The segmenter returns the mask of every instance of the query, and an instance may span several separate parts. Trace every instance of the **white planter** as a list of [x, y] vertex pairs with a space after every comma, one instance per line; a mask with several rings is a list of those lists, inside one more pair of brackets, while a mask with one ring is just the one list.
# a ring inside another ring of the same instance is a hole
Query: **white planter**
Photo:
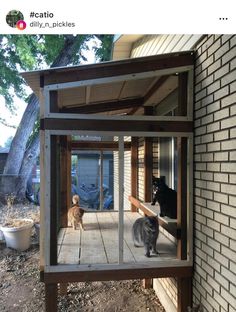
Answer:
[[33, 225], [34, 225], [33, 220], [29, 219], [21, 219], [28, 222], [27, 224], [19, 227], [9, 227], [5, 226], [1, 227], [1, 231], [3, 232], [7, 247], [8, 247], [21, 251], [23, 251], [29, 248], [31, 243], [31, 233]]

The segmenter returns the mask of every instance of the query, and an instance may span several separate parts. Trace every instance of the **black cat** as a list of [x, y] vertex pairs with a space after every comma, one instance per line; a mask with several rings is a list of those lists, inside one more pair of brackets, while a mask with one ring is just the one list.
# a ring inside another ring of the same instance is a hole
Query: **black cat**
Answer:
[[156, 249], [156, 243], [159, 233], [159, 228], [158, 219], [153, 216], [149, 216], [147, 217], [138, 218], [133, 225], [132, 230], [133, 239], [135, 247], [139, 247], [144, 246], [145, 251], [145, 255], [146, 257], [150, 257], [150, 252], [152, 249], [152, 252], [156, 254], [158, 253]]
[[151, 205], [155, 205], [156, 202], [158, 202], [160, 206], [160, 216], [162, 217], [166, 216], [170, 218], [175, 219], [177, 218], [177, 192], [166, 185], [164, 178], [159, 178], [153, 177], [153, 181], [154, 193], [153, 200], [151, 204]]

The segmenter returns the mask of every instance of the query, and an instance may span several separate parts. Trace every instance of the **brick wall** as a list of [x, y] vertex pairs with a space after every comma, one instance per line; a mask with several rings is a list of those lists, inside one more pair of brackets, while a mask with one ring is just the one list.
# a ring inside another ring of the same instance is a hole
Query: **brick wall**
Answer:
[[195, 162], [194, 177], [194, 264], [193, 299], [195, 303], [202, 303], [204, 311], [211, 312], [236, 311], [236, 189], [236, 126], [236, 36], [227, 35], [219, 36], [210, 35], [198, 44], [196, 51], [194, 120], [195, 124], [195, 143], [194, 158]]

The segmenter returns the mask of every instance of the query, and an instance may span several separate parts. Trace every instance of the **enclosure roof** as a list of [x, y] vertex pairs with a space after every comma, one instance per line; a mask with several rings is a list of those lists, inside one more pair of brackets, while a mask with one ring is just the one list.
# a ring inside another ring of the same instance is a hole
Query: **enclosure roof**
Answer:
[[39, 97], [41, 88], [46, 87], [57, 91], [57, 99], [59, 111], [68, 110], [75, 111], [79, 113], [95, 113], [116, 111], [116, 113], [127, 113], [127, 109], [153, 105], [157, 104], [170, 93], [177, 88], [177, 78], [176, 74], [188, 70], [194, 63], [194, 55], [193, 51], [181, 52], [115, 61], [103, 62], [93, 64], [52, 68], [44, 70], [25, 72], [22, 75], [35, 94]]

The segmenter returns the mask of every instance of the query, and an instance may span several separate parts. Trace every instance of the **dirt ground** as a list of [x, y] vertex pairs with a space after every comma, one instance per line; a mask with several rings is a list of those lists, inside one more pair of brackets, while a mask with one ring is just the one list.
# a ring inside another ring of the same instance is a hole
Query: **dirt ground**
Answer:
[[[153, 290], [154, 289], [142, 289], [140, 280], [128, 281], [90, 282], [69, 284], [67, 296], [59, 296], [58, 309], [59, 312], [133, 312], [165, 312]], [[0, 312], [44, 312], [44, 284], [39, 281], [39, 247], [36, 243], [37, 239], [34, 233], [32, 237], [32, 245], [30, 249], [24, 252], [18, 252], [12, 249], [6, 248], [5, 244], [0, 243]], [[15, 217], [27, 217], [31, 218], [39, 212], [39, 207], [32, 205], [14, 205], [13, 211]], [[0, 224], [4, 221], [4, 217], [8, 214], [8, 207], [1, 207], [0, 220]]]
[[[68, 296], [59, 297], [58, 311], [63, 312], [73, 312], [77, 311], [86, 312], [116, 312], [120, 311], [129, 312], [164, 312], [165, 310], [161, 305], [157, 297], [152, 289], [142, 289], [140, 280], [135, 280], [131, 281], [120, 281], [76, 283], [70, 284], [68, 290]], [[31, 247], [28, 251], [22, 252], [18, 252], [5, 247], [2, 243], [0, 246], [0, 311], [9, 312], [39, 312], [44, 311], [44, 284], [39, 281], [38, 260], [39, 262], [39, 251], [38, 246]]]

